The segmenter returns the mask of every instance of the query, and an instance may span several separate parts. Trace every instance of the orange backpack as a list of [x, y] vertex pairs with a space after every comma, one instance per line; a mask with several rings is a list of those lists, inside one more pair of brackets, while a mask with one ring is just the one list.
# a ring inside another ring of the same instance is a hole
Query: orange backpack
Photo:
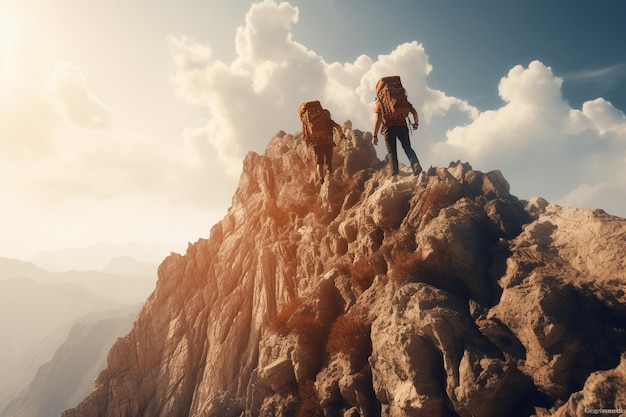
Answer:
[[310, 102], [305, 102], [300, 105], [298, 112], [302, 122], [302, 132], [306, 145], [318, 145], [331, 142], [333, 137], [332, 125], [330, 115], [330, 113], [322, 107], [320, 101], [308, 101]]
[[407, 98], [406, 91], [402, 85], [401, 80], [399, 76], [390, 76], [381, 78], [377, 83], [376, 88], [376, 95], [378, 100], [380, 101], [383, 115], [387, 124], [393, 120], [402, 120], [409, 116], [410, 110], [410, 105]]

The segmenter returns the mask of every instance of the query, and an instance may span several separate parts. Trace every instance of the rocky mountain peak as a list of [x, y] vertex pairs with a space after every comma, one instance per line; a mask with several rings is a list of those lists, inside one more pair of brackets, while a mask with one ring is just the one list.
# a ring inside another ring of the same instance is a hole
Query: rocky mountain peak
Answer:
[[509, 185], [500, 171], [480, 172], [460, 161], [413, 176], [406, 167], [393, 180], [371, 144], [371, 134], [353, 130], [344, 122], [346, 137], [335, 148], [333, 178], [319, 185], [312, 155], [299, 136], [279, 132], [269, 143], [264, 154], [248, 153], [232, 204], [222, 221], [213, 227], [209, 237], [190, 244], [185, 255], [172, 254], [160, 264], [158, 285], [139, 315], [131, 332], [115, 344], [108, 356], [108, 366], [97, 379], [93, 393], [78, 406], [63, 413], [64, 417], [129, 416], [467, 416], [579, 416], [585, 408], [612, 409], [626, 403], [626, 285], [626, 221], [603, 212], [559, 207], [539, 198], [524, 202], [510, 194]]

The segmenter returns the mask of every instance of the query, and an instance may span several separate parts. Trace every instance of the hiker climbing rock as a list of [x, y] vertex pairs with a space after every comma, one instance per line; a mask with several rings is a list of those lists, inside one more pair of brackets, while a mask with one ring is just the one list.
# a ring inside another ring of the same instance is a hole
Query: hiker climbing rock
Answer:
[[422, 170], [418, 157], [411, 146], [407, 121], [409, 114], [413, 115], [412, 129], [418, 129], [419, 120], [417, 112], [413, 106], [408, 100], [399, 76], [381, 77], [376, 86], [376, 104], [375, 108], [376, 118], [372, 141], [374, 145], [378, 144], [378, 134], [379, 130], [383, 133], [387, 150], [390, 160], [393, 176], [397, 175], [399, 171], [396, 139], [399, 140], [410, 162], [414, 175], [418, 175]]
[[330, 175], [332, 172], [332, 165], [333, 147], [336, 145], [333, 137], [333, 129], [337, 131], [341, 138], [345, 139], [341, 126], [332, 119], [330, 112], [322, 107], [319, 101], [309, 101], [301, 104], [298, 112], [302, 122], [302, 134], [306, 144], [313, 147], [314, 151], [320, 179], [320, 183], [324, 183], [326, 174]]

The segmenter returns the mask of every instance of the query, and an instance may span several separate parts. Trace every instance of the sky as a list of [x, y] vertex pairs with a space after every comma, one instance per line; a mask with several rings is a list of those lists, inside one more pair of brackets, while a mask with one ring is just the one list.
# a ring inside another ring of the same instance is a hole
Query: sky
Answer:
[[[511, 185], [511, 193], [523, 200], [538, 195], [553, 203], [575, 207], [602, 208], [612, 214], [626, 217], [626, 48], [626, 3], [622, 0], [557, 1], [445, 0], [302, 0], [278, 1], [144, 0], [0, 0], [0, 256], [29, 260], [36, 252], [86, 247], [100, 243], [156, 245], [182, 254], [189, 243], [208, 236], [211, 227], [224, 216], [235, 191], [246, 152], [262, 153], [271, 137], [280, 130], [295, 134], [301, 125], [295, 109], [304, 101], [319, 99], [338, 122], [350, 119], [356, 129], [372, 131], [374, 86], [381, 76], [399, 74], [420, 116], [420, 128], [411, 139], [423, 166], [444, 166], [459, 159], [484, 172], [500, 169]], [[384, 156], [384, 144], [376, 147], [381, 160]]]

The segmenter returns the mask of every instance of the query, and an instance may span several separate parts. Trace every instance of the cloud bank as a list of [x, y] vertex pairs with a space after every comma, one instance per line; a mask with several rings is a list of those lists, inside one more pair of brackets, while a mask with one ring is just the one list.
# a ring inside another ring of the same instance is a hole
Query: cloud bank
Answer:
[[336, 120], [350, 120], [363, 131], [373, 128], [374, 86], [380, 77], [392, 74], [401, 75], [414, 105], [421, 110], [421, 121], [429, 122], [430, 129], [443, 131], [444, 123], [465, 123], [476, 117], [478, 111], [466, 102], [429, 87], [425, 80], [432, 69], [422, 45], [416, 42], [402, 44], [389, 54], [373, 58], [363, 55], [351, 63], [327, 62], [319, 55], [293, 39], [292, 29], [298, 20], [298, 9], [288, 4], [267, 1], [253, 5], [246, 16], [244, 25], [238, 28], [235, 43], [237, 58], [229, 64], [213, 58], [210, 47], [181, 35], [169, 36], [168, 41], [177, 69], [173, 77], [180, 96], [195, 104], [205, 107], [210, 116], [205, 126], [194, 129], [193, 140], [208, 144], [230, 175], [239, 175], [242, 157], [250, 150], [262, 152], [268, 138], [279, 130], [296, 131], [300, 125], [296, 110], [302, 101], [321, 100]]
[[512, 192], [524, 198], [539, 195], [556, 202], [577, 206], [599, 206], [623, 216], [626, 178], [619, 168], [626, 157], [626, 123], [624, 113], [600, 97], [584, 103], [581, 109], [573, 109], [561, 96], [562, 79], [554, 75], [550, 67], [539, 61], [513, 67], [500, 81], [498, 91], [504, 103], [502, 107], [482, 112], [461, 98], [453, 97], [429, 86], [428, 75], [434, 70], [422, 45], [415, 41], [400, 45], [388, 54], [371, 57], [364, 55], [349, 63], [327, 62], [320, 55], [294, 40], [292, 29], [298, 20], [298, 8], [268, 0], [251, 7], [235, 39], [237, 58], [228, 64], [214, 58], [208, 46], [179, 35], [169, 37], [168, 42], [176, 63], [175, 81], [180, 95], [191, 102], [204, 107], [210, 116], [205, 125], [194, 130], [193, 138], [207, 153], [205, 158], [216, 158], [232, 176], [238, 174], [243, 156], [249, 150], [262, 151], [268, 137], [280, 129], [295, 132], [300, 127], [295, 110], [302, 101], [320, 99], [338, 121], [350, 119], [356, 128], [372, 130], [374, 86], [380, 76], [395, 74], [401, 75], [411, 100], [420, 114], [420, 129], [413, 140], [424, 165], [441, 165], [459, 159], [468, 161], [481, 170], [501, 169], [512, 184]]

